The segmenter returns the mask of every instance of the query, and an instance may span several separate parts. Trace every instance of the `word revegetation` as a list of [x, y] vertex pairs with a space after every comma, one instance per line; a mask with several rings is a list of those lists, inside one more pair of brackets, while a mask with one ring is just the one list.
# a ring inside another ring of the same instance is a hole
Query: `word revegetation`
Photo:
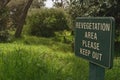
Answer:
[[110, 31], [110, 24], [108, 23], [96, 23], [82, 22], [76, 22], [76, 28], [88, 30], [95, 30], [106, 31]]

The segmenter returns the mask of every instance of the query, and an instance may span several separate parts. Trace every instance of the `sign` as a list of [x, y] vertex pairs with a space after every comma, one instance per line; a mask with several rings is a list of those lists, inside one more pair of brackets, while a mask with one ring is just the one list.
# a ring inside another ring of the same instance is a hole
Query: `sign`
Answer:
[[75, 37], [75, 53], [76, 55], [85, 59], [91, 62], [104, 68], [111, 68], [113, 63], [113, 58], [114, 42], [114, 31], [115, 33], [114, 28], [115, 28], [114, 23], [115, 23], [113, 18], [111, 17], [78, 17], [76, 20]]

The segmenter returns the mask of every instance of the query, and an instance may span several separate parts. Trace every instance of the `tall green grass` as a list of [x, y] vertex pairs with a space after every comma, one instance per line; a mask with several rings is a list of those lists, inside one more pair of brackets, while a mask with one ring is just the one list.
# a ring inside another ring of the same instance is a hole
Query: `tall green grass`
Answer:
[[[62, 53], [64, 52], [62, 51], [55, 51], [46, 46], [41, 45], [39, 46], [30, 46], [22, 44], [1, 44], [0, 49], [0, 80], [81, 80], [79, 79], [84, 80], [88, 79], [87, 78], [80, 74], [84, 74], [85, 73], [87, 77], [87, 63], [84, 61], [75, 57], [74, 55], [69, 52]], [[78, 71], [79, 69], [83, 69], [79, 71]]]
[[[21, 43], [20, 41], [11, 43], [1, 44], [0, 45], [0, 80], [88, 80], [89, 71], [88, 66], [88, 62], [82, 59], [75, 56], [70, 50], [70, 46], [68, 45], [56, 42], [54, 42], [50, 39], [46, 39], [44, 38], [38, 39], [38, 41], [34, 38], [36, 41], [35, 45], [33, 39], [33, 43], [30, 39], [29, 41], [30, 38], [26, 38], [28, 39], [24, 39]], [[120, 75], [120, 58], [118, 58], [114, 60], [114, 65], [113, 69], [109, 70], [106, 70], [106, 73], [105, 80], [120, 80], [119, 73]], [[26, 43], [26, 42], [30, 42], [31, 43]]]
[[114, 64], [112, 69], [110, 70], [106, 70], [106, 75], [105, 80], [120, 80], [120, 75], [119, 77], [120, 71], [120, 58], [115, 58], [114, 61], [113, 65]]

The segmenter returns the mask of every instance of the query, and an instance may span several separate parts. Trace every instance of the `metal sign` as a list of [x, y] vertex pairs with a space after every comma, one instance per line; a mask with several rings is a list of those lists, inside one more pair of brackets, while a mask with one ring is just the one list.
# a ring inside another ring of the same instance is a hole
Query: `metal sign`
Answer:
[[113, 57], [114, 41], [114, 31], [115, 33], [114, 28], [115, 28], [114, 23], [115, 23], [113, 18], [111, 17], [78, 17], [76, 20], [75, 37], [75, 53], [76, 55], [81, 57], [87, 60], [89, 60], [89, 61], [98, 65], [105, 68], [111, 68], [113, 63]]

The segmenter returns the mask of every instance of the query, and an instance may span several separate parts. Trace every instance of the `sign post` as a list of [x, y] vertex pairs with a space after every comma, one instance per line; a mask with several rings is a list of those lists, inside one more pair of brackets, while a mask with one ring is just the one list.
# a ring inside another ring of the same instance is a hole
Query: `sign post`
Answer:
[[104, 80], [105, 70], [105, 68], [110, 68], [108, 69], [112, 68], [113, 64], [113, 59], [114, 43], [114, 31], [115, 33], [114, 28], [115, 28], [114, 23], [115, 23], [113, 18], [111, 17], [78, 17], [76, 20], [75, 37], [75, 53], [76, 55], [85, 59], [89, 61], [90, 63], [89, 65], [90, 69], [89, 76], [89, 80]]
[[105, 72], [105, 68], [104, 68], [92, 63], [89, 63], [89, 70], [90, 68], [89, 73], [89, 80], [104, 80]]

